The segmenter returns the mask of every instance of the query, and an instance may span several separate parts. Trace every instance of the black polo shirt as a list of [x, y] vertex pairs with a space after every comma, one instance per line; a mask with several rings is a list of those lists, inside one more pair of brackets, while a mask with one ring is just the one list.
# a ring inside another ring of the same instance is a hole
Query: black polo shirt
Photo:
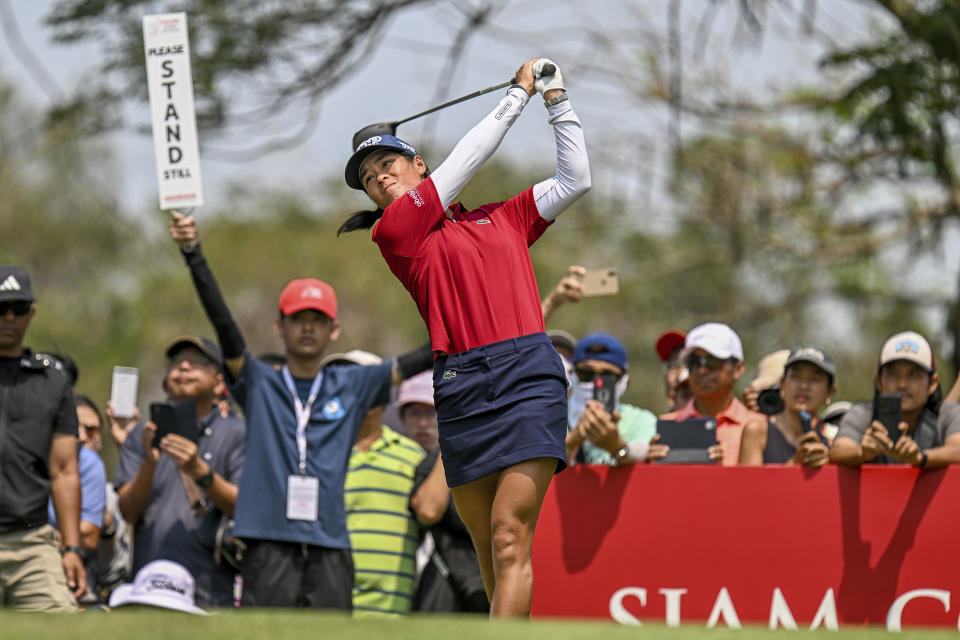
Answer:
[[43, 354], [35, 354], [26, 347], [19, 358], [0, 358], [0, 533], [38, 527], [48, 522], [47, 503], [50, 494], [49, 456], [54, 433], [78, 436], [78, 424], [70, 381], [58, 360]]

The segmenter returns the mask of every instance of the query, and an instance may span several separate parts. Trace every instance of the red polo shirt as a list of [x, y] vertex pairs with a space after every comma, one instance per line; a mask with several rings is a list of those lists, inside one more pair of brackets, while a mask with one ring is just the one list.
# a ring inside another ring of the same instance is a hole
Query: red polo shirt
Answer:
[[539, 293], [528, 249], [551, 223], [540, 216], [530, 188], [505, 202], [492, 203], [467, 212], [459, 203], [451, 204], [452, 218], [446, 216], [432, 179], [428, 177], [417, 187], [390, 204], [377, 224], [372, 236], [391, 270], [413, 297], [430, 333], [433, 351], [455, 354], [476, 347], [544, 330]]
[[[763, 415], [750, 410], [735, 397], [728, 407], [714, 416], [717, 421], [717, 441], [725, 446], [722, 461], [723, 466], [734, 466], [738, 465], [740, 444], [743, 428], [748, 421], [758, 418], [765, 419]], [[662, 415], [661, 419], [678, 421], [693, 418], [704, 417], [697, 410], [695, 406], [695, 400], [691, 399], [685, 406], [678, 410]]]

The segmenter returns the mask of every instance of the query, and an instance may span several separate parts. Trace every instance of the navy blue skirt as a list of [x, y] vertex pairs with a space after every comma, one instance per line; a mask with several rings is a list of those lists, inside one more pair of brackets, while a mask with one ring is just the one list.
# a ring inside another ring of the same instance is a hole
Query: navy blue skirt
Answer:
[[434, 363], [434, 396], [439, 425], [439, 442], [448, 485], [452, 487], [464, 484], [523, 461], [543, 457], [557, 458], [557, 473], [567, 466], [565, 445], [567, 413], [566, 375], [560, 358], [546, 333], [536, 333], [471, 349], [465, 352], [438, 357]]

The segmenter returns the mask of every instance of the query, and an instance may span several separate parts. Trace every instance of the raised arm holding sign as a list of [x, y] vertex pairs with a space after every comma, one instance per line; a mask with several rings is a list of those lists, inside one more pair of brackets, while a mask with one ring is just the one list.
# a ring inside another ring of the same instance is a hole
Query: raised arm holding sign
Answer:
[[143, 23], [145, 54], [159, 193], [160, 209], [170, 209], [203, 205], [202, 183], [201, 178], [186, 16], [185, 12], [144, 16]]

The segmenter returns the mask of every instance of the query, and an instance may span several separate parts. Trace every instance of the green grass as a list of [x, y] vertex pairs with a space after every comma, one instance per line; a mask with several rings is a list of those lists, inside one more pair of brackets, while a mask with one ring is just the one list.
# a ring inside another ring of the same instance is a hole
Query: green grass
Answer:
[[[59, 640], [138, 640], [156, 638], [199, 638], [203, 640], [307, 640], [311, 638], [412, 640], [508, 640], [574, 640], [600, 638], [604, 639], [681, 640], [700, 638], [707, 640], [754, 640], [758, 638], [793, 636], [828, 638], [836, 640], [872, 639], [886, 633], [879, 629], [852, 629], [835, 632], [824, 631], [774, 632], [758, 627], [749, 627], [742, 630], [708, 629], [693, 624], [675, 628], [653, 625], [628, 627], [601, 621], [538, 620], [531, 622], [490, 623], [486, 619], [470, 616], [413, 616], [408, 618], [383, 620], [356, 620], [336, 614], [296, 611], [224, 611], [208, 617], [145, 609], [121, 609], [109, 613], [93, 612], [78, 614], [31, 614], [8, 611], [0, 612], [0, 638], [32, 640], [54, 639]], [[890, 638], [957, 639], [957, 630], [908, 631]]]

